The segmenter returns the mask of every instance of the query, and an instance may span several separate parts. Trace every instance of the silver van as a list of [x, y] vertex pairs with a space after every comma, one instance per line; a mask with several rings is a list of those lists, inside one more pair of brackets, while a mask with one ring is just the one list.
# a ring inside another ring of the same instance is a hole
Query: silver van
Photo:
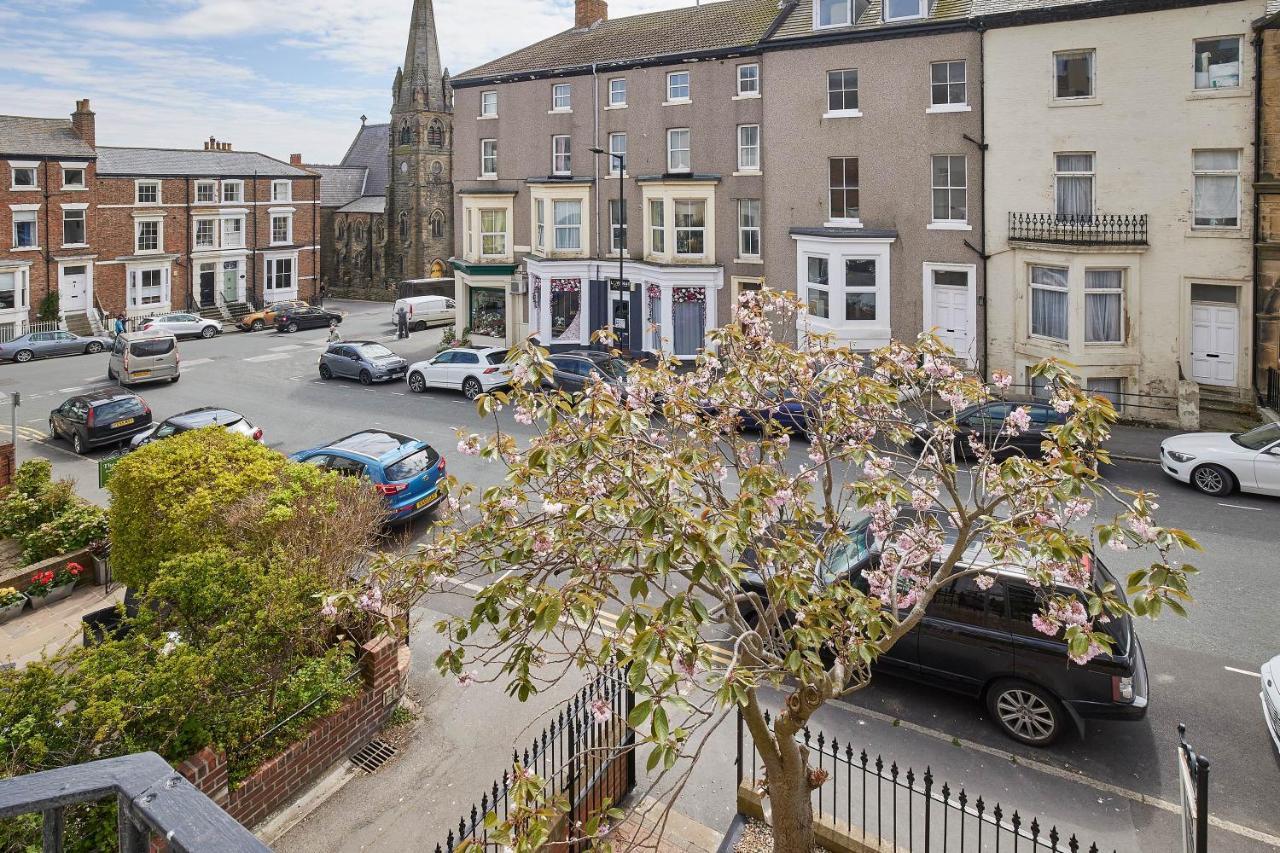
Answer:
[[176, 383], [180, 377], [179, 357], [176, 338], [172, 333], [154, 331], [130, 332], [118, 335], [114, 341], [108, 365], [108, 378], [125, 385], [164, 380]]
[[454, 324], [456, 316], [455, 300], [444, 296], [432, 295], [425, 295], [397, 299], [393, 307], [392, 320], [393, 325], [397, 322], [399, 309], [404, 306], [408, 316], [408, 326], [411, 331], [422, 331], [432, 325]]

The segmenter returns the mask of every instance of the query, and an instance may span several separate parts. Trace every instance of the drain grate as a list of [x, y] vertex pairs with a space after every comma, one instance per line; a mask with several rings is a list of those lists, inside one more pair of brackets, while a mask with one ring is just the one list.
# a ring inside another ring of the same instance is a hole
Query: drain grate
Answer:
[[371, 774], [378, 770], [385, 762], [395, 755], [397, 751], [395, 747], [380, 739], [374, 739], [362, 748], [351, 757], [351, 762], [364, 771]]

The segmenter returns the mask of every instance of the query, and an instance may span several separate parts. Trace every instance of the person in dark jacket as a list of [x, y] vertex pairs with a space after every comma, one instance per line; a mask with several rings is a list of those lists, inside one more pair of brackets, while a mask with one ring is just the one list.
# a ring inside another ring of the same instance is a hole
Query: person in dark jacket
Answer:
[[318, 289], [317, 294], [317, 307], [323, 307], [327, 292], [327, 287], [323, 284], [321, 284]]
[[408, 313], [405, 306], [402, 304], [396, 308], [397, 332], [397, 339], [405, 339], [409, 338], [408, 320]]

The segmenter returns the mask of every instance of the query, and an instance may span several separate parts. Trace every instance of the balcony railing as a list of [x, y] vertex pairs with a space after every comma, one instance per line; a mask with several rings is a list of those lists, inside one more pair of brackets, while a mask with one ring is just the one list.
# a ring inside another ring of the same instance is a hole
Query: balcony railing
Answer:
[[60, 853], [64, 848], [65, 807], [114, 797], [118, 806], [118, 837], [120, 853], [146, 853], [152, 835], [167, 840], [169, 850], [178, 853], [271, 853], [262, 843], [156, 754], [148, 752], [86, 763], [0, 780], [0, 820], [28, 813], [43, 814], [42, 845], [44, 853]]
[[1138, 246], [1147, 245], [1147, 214], [1117, 215], [1112, 214], [1090, 215], [1009, 212], [1009, 239], [1013, 241], [1081, 245], [1119, 245]]

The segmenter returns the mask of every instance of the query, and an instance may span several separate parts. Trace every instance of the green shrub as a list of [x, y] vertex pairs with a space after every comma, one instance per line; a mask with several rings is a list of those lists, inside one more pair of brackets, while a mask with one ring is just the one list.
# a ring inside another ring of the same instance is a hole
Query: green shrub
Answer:
[[23, 545], [23, 560], [29, 564], [83, 548], [91, 542], [106, 538], [108, 531], [107, 512], [100, 507], [87, 503], [77, 503], [19, 538]]
[[14, 482], [0, 497], [0, 536], [16, 540], [22, 547], [22, 560], [29, 564], [83, 547], [95, 539], [104, 538], [107, 532], [106, 513], [99, 507], [75, 496], [73, 480], [51, 481], [51, 463], [43, 459], [34, 459], [22, 464], [15, 473]]
[[37, 497], [47, 489], [52, 481], [52, 464], [50, 460], [42, 458], [35, 458], [22, 463], [14, 473], [11, 485], [12, 490], [28, 497]]

